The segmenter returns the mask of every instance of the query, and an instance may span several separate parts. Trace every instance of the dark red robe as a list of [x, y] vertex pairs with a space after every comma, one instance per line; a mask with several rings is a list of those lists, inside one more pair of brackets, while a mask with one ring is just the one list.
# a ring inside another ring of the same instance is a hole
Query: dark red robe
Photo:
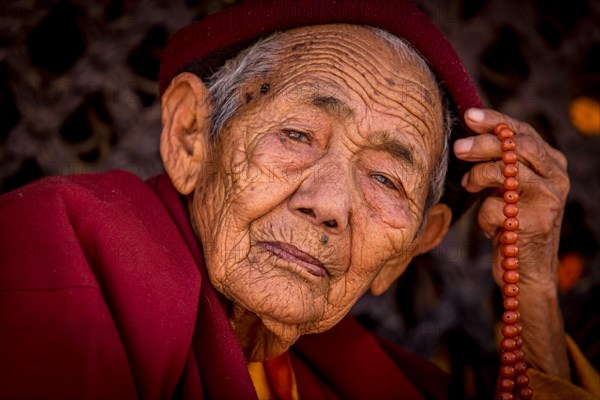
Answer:
[[[193, 233], [182, 200], [165, 175], [146, 182], [122, 170], [108, 173], [44, 179], [0, 197], [0, 398], [121, 399], [137, 398], [150, 399], [255, 399], [256, 395], [241, 351], [227, 318], [226, 302], [210, 284], [205, 270], [201, 247]], [[303, 337], [290, 351], [301, 399], [337, 398], [393, 398], [398, 399], [447, 398], [448, 378], [434, 366], [371, 334], [348, 317], [327, 333]]]

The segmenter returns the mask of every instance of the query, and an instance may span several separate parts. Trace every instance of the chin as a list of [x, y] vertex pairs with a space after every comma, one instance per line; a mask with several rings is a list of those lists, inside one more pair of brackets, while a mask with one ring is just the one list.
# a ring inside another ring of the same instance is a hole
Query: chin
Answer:
[[216, 277], [217, 282], [214, 286], [233, 302], [245, 309], [257, 315], [264, 320], [276, 321], [283, 324], [298, 326], [299, 325], [308, 325], [313, 326], [323, 319], [328, 302], [326, 296], [326, 285], [317, 285], [292, 271], [274, 266], [258, 267], [253, 263], [246, 262], [237, 266], [235, 273], [225, 274], [223, 281]]

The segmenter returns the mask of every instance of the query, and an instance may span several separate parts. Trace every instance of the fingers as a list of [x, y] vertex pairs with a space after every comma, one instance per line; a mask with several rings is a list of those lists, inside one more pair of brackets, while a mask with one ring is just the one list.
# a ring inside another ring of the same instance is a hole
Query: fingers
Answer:
[[501, 168], [498, 162], [493, 161], [489, 162], [476, 164], [472, 169], [463, 176], [461, 184], [469, 193], [477, 193], [484, 189], [491, 187], [503, 187], [503, 178]]
[[490, 239], [494, 237], [499, 231], [501, 225], [502, 227], [504, 220], [503, 210], [504, 204], [502, 197], [490, 196], [484, 200], [478, 213], [478, 223], [485, 236]]
[[[476, 193], [488, 188], [502, 188], [505, 178], [503, 172], [504, 166], [502, 161], [492, 161], [488, 162], [479, 163], [472, 167], [470, 171], [465, 174], [462, 179], [461, 184], [469, 193]], [[526, 166], [521, 164], [517, 164], [517, 182], [519, 189], [522, 194], [527, 195], [531, 188], [539, 187], [543, 183], [540, 177], [536, 173]]]
[[[513, 140], [516, 142], [517, 148], [516, 152], [517, 160], [530, 168], [543, 177], [550, 177], [556, 172], [557, 166], [558, 160], [555, 160], [550, 153], [546, 150], [542, 139], [530, 136], [521, 136], [517, 135]], [[474, 162], [483, 162], [493, 160], [501, 160], [503, 155], [501, 143], [494, 134], [482, 134], [481, 135], [457, 140], [454, 146], [454, 151], [457, 157], [465, 161]]]
[[[481, 134], [493, 132], [494, 127], [500, 123], [505, 123], [515, 132], [520, 132], [522, 129], [522, 123], [519, 121], [509, 117], [494, 110], [488, 109], [481, 109], [471, 108], [465, 112], [465, 121], [469, 127], [475, 132]], [[521, 132], [522, 133], [531, 133], [529, 132]]]
[[479, 134], [483, 134], [488, 133], [493, 134], [494, 127], [500, 123], [505, 123], [519, 136], [530, 136], [539, 139], [546, 150], [562, 169], [566, 170], [567, 166], [567, 162], [566, 158], [562, 153], [545, 142], [530, 124], [517, 120], [491, 109], [482, 109], [470, 108], [465, 114], [464, 120], [473, 131]]
[[567, 162], [565, 156], [559, 151], [548, 145], [530, 125], [516, 120], [492, 110], [469, 109], [465, 115], [465, 121], [479, 135], [457, 140], [454, 146], [454, 151], [458, 158], [472, 162], [480, 162], [501, 159], [503, 154], [500, 140], [493, 133], [494, 127], [501, 122], [507, 123], [516, 133], [514, 140], [517, 144], [517, 160], [524, 164], [543, 177], [551, 177], [558, 173], [566, 173]]

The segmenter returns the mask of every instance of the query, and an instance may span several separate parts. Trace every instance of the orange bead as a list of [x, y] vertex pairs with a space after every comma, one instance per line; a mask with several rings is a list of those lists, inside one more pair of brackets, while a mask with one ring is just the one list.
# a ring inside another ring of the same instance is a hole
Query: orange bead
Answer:
[[502, 333], [505, 338], [513, 338], [517, 336], [517, 329], [515, 325], [513, 324], [504, 324], [502, 328]]
[[529, 387], [525, 387], [523, 388], [519, 388], [517, 392], [517, 396], [523, 400], [528, 400], [532, 399], [533, 395], [533, 390]]
[[514, 353], [512, 352], [505, 352], [501, 354], [501, 363], [505, 365], [512, 365], [516, 362], [516, 358]]
[[517, 156], [515, 152], [513, 151], [506, 151], [508, 152], [503, 152], [502, 159], [505, 164], [515, 164], [517, 160]]
[[[520, 335], [515, 338], [517, 348], [521, 348], [523, 344], [523, 340], [521, 336]], [[524, 357], [524, 353], [522, 353], [523, 355]], [[522, 358], [521, 356], [521, 358], [520, 361]]]
[[517, 192], [515, 191], [510, 190], [503, 193], [505, 194], [503, 196], [505, 203], [512, 204], [517, 203], [519, 196]]
[[529, 382], [529, 378], [524, 374], [518, 374], [515, 379], [515, 383], [517, 387], [524, 387], [528, 386]]
[[509, 271], [504, 272], [503, 277], [504, 282], [514, 284], [518, 283], [520, 277], [518, 272], [516, 271], [511, 270]]
[[516, 297], [519, 293], [519, 287], [515, 284], [506, 284], [503, 288], [503, 292], [505, 296], [510, 297]]
[[512, 231], [505, 231], [500, 235], [500, 239], [503, 245], [504, 244], [514, 244], [517, 242], [518, 236], [516, 232]]
[[524, 352], [520, 349], [518, 345], [518, 344], [520, 340], [522, 344], [522, 339], [519, 335], [514, 341], [515, 348], [513, 352], [515, 353], [516, 359], [518, 361], [523, 361], [524, 357]]
[[507, 392], [499, 392], [497, 396], [497, 399], [500, 400], [514, 400], [514, 396], [513, 393]]
[[518, 187], [518, 182], [516, 178], [512, 177], [506, 177], [504, 181], [503, 186], [505, 190], [511, 190], [515, 191]]
[[514, 368], [516, 373], [519, 374], [525, 373], [527, 369], [525, 362], [521, 361], [514, 363]]
[[518, 229], [519, 223], [518, 219], [514, 218], [506, 218], [504, 222], [504, 229], [509, 231], [516, 230]]
[[523, 329], [521, 325], [519, 324], [517, 324], [518, 334], [520, 335], [522, 333], [522, 329]]
[[510, 391], [514, 390], [515, 384], [514, 380], [512, 379], [504, 378], [499, 381], [499, 389], [503, 391]]
[[501, 365], [499, 371], [499, 375], [504, 378], [513, 378], [515, 375], [515, 371], [513, 366], [505, 365]]
[[502, 142], [501, 146], [503, 151], [512, 151], [516, 149], [516, 145], [515, 141], [511, 138], [506, 138], [502, 140]]
[[504, 257], [514, 257], [518, 256], [519, 250], [519, 249], [517, 245], [512, 244], [510, 245], [502, 245], [501, 248], [501, 252]]
[[516, 177], [518, 172], [518, 169], [516, 164], [506, 164], [503, 168], [503, 175], [506, 177]]
[[518, 317], [515, 311], [505, 311], [503, 314], [503, 321], [507, 324], [515, 324], [517, 321], [518, 323]]
[[514, 339], [510, 338], [506, 338], [501, 341], [501, 349], [504, 351], [512, 351], [516, 349], [516, 342]]
[[508, 217], [516, 217], [518, 214], [519, 210], [517, 205], [515, 204], [506, 204], [504, 207], [503, 211], [505, 216]]
[[505, 310], [512, 311], [514, 311], [518, 309], [519, 303], [516, 297], [505, 297], [503, 303]]
[[495, 132], [498, 138], [502, 141], [508, 138], [512, 138], [514, 136], [514, 132], [508, 127], [508, 125], [502, 123], [497, 126], [496, 125]]
[[[502, 267], [506, 270], [511, 270], [509, 271], [515, 270], [518, 268], [519, 264], [518, 259], [514, 257], [507, 257], [509, 258], [504, 258], [501, 262]], [[513, 282], [508, 282], [511, 283]]]
[[498, 136], [503, 129], [507, 129], [510, 130], [509, 126], [506, 123], [502, 122], [501, 122], [494, 127], [494, 134]]

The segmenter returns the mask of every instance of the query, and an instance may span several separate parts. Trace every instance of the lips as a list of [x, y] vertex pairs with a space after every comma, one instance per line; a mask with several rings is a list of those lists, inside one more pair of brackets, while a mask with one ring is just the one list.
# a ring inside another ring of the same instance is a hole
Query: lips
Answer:
[[278, 257], [284, 260], [293, 262], [306, 270], [313, 275], [320, 277], [324, 277], [328, 275], [328, 272], [323, 263], [309, 254], [302, 251], [290, 244], [279, 242], [261, 242], [257, 244]]

